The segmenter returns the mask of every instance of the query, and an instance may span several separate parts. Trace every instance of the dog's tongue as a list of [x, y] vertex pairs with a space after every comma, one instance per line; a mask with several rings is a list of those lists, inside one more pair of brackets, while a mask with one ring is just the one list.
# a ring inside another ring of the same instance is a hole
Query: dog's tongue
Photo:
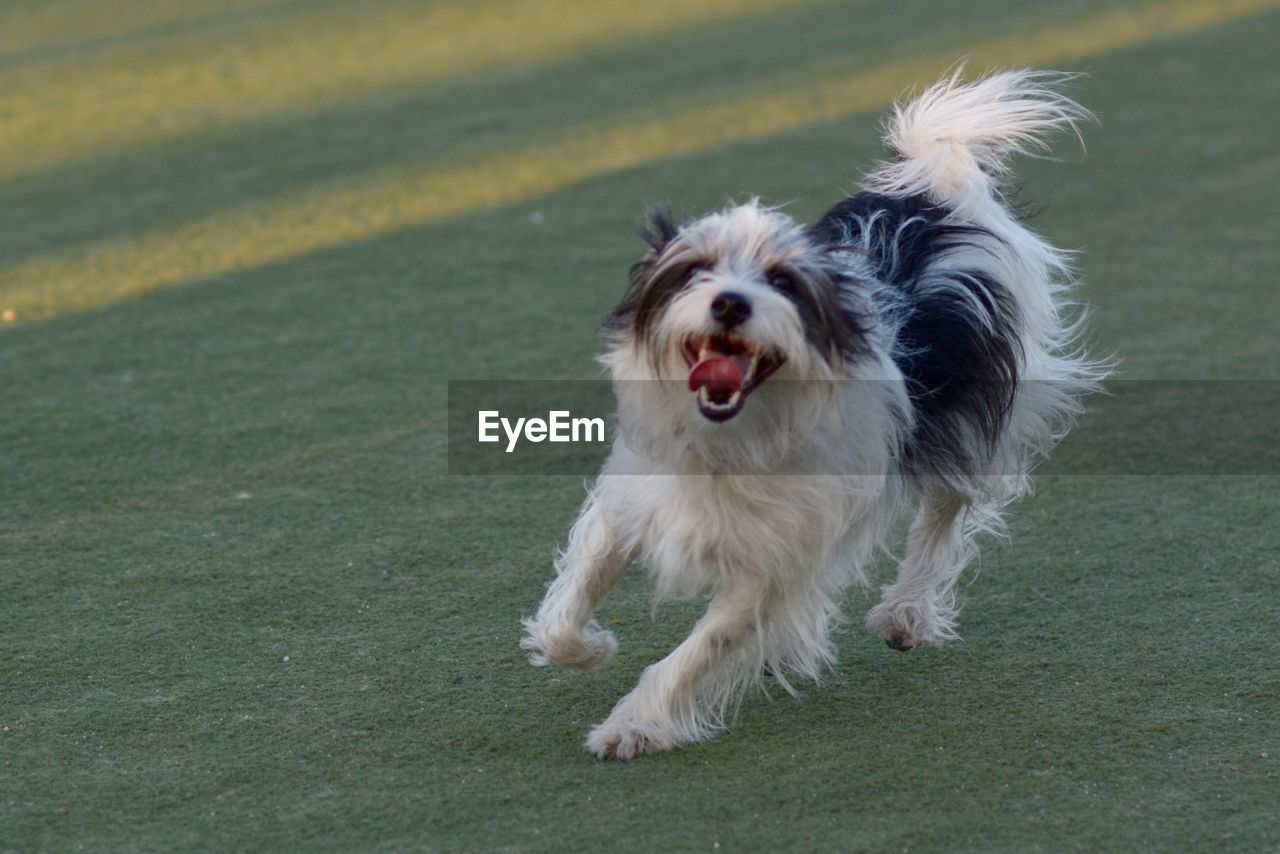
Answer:
[[750, 359], [743, 355], [728, 356], [718, 354], [705, 357], [691, 368], [688, 380], [690, 391], [696, 392], [701, 388], [706, 387], [710, 393], [717, 393], [729, 394], [742, 389], [742, 384], [750, 364]]

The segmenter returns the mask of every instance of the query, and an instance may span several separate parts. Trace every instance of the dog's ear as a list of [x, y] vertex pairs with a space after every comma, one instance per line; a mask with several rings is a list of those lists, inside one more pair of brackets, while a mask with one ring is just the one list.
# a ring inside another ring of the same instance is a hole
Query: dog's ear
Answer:
[[650, 247], [655, 255], [660, 255], [669, 243], [678, 235], [680, 228], [673, 217], [669, 207], [661, 206], [650, 209], [647, 213], [644, 224], [641, 230], [641, 236]]
[[615, 339], [623, 332], [632, 328], [638, 320], [642, 326], [647, 322], [653, 310], [653, 296], [650, 292], [650, 276], [660, 256], [681, 231], [667, 206], [651, 208], [647, 213], [639, 233], [649, 247], [630, 269], [630, 285], [621, 301], [602, 321], [602, 329], [607, 339]]

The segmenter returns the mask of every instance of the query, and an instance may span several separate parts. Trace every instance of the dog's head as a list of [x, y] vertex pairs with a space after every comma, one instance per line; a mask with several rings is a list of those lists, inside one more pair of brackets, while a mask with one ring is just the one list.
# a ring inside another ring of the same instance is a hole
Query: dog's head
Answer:
[[644, 388], [635, 414], [672, 420], [675, 431], [703, 436], [755, 438], [799, 428], [798, 409], [811, 409], [816, 387], [843, 378], [851, 358], [867, 348], [867, 317], [860, 298], [826, 248], [818, 245], [790, 217], [752, 201], [679, 226], [662, 213], [651, 214], [647, 236], [650, 247], [632, 269], [630, 287], [620, 304], [605, 318], [604, 327], [610, 349], [604, 360], [617, 381], [640, 381]]

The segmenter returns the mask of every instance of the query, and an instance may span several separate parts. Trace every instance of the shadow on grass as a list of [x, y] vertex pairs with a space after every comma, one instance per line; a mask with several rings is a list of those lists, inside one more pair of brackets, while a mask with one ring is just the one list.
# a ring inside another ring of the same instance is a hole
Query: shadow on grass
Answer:
[[[266, 21], [283, 21], [292, 13], [305, 9], [310, 13], [323, 4], [336, 5], [340, 0], [270, 0], [254, 4], [251, 8], [223, 8], [221, 4], [207, 3], [208, 11], [193, 10], [181, 19], [146, 24], [109, 35], [53, 39], [41, 45], [0, 52], [0, 71], [30, 66], [50, 65], [64, 60], [80, 61], [122, 49], [146, 49], [157, 43], [178, 38], [197, 38], [235, 30], [246, 24], [259, 26]], [[68, 9], [67, 14], [76, 14]]]
[[[422, 88], [396, 91], [295, 116], [273, 116], [178, 142], [139, 147], [101, 159], [79, 161], [12, 180], [0, 188], [0, 263], [11, 264], [92, 244], [127, 238], [138, 231], [199, 220], [217, 212], [278, 198], [339, 179], [347, 180], [402, 163], [425, 163], [510, 150], [513, 139], [526, 139], [577, 124], [597, 126], [628, 117], [645, 116], [653, 104], [675, 95], [709, 99], [741, 97], [757, 85], [771, 86], [786, 78], [801, 86], [808, 75], [857, 70], [902, 57], [955, 57], [994, 28], [1011, 32], [1044, 19], [1043, 13], [1020, 12], [1012, 17], [1006, 0], [990, 0], [980, 5], [940, 12], [934, 27], [921, 33], [911, 15], [861, 17], [845, 3], [827, 3], [634, 42], [617, 49], [530, 68], [492, 70]], [[1099, 6], [1091, 0], [1078, 0], [1073, 6]], [[803, 45], [798, 63], [796, 51], [785, 47]]]

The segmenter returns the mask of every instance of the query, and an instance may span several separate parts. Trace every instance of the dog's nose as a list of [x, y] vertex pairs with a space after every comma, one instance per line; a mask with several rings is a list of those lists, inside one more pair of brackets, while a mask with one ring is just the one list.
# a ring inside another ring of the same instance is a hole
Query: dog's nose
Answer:
[[750, 318], [752, 311], [751, 301], [745, 296], [735, 291], [725, 291], [717, 295], [711, 304], [710, 311], [713, 318], [727, 329], [733, 328]]

